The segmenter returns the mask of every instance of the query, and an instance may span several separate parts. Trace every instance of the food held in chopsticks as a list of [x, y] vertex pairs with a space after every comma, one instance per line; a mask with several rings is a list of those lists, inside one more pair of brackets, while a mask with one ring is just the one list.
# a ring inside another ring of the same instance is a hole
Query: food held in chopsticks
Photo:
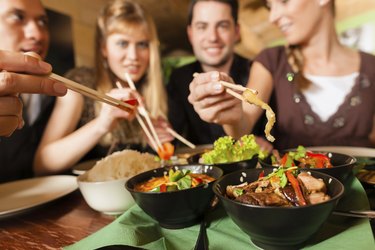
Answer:
[[[161, 159], [166, 160], [170, 159], [174, 152], [174, 146], [170, 143], [166, 143], [162, 144], [160, 141], [155, 129], [152, 123], [149, 115], [141, 98], [139, 98], [138, 101], [140, 105], [137, 107], [139, 114], [141, 115], [136, 114], [136, 119], [137, 119], [153, 147], [159, 155]], [[194, 148], [196, 146], [191, 143], [178, 134], [170, 128], [166, 130], [181, 141], [186, 144], [190, 147]], [[126, 71], [125, 76], [129, 86], [132, 90], [136, 90], [136, 87], [129, 74]], [[140, 116], [143, 116], [148, 126], [148, 128], [145, 124]], [[121, 84], [117, 81], [117, 85], [120, 89], [122, 88]]]
[[136, 191], [147, 192], [166, 192], [171, 191], [182, 190], [196, 187], [199, 185], [204, 185], [210, 183], [216, 179], [206, 174], [200, 173], [193, 173], [189, 170], [186, 169], [178, 170], [169, 169], [169, 173], [161, 177], [154, 177], [147, 181], [136, 185], [135, 188]]
[[162, 144], [162, 148], [159, 147], [157, 151], [157, 152], [159, 156], [162, 160], [170, 160], [174, 153], [174, 145], [168, 142]]
[[254, 92], [249, 89], [246, 89], [243, 93], [242, 95], [248, 103], [254, 104], [260, 107], [266, 111], [267, 123], [264, 130], [267, 140], [273, 142], [275, 139], [270, 133], [274, 124], [276, 120], [276, 118], [275, 114], [268, 104], [265, 103], [257, 97], [257, 96]]
[[281, 167], [267, 176], [259, 176], [258, 180], [251, 183], [245, 183], [238, 185], [231, 185], [227, 186], [226, 193], [228, 197], [240, 202], [253, 205], [266, 206], [276, 206], [283, 207], [302, 206], [320, 203], [329, 200], [330, 196], [326, 193], [327, 189], [326, 185], [322, 179], [317, 179], [307, 172], [300, 172], [296, 171], [297, 167], [285, 168]]
[[267, 156], [267, 152], [261, 150], [259, 145], [256, 143], [254, 135], [246, 135], [241, 137], [238, 141], [234, 140], [232, 137], [228, 136], [221, 137], [217, 139], [214, 143], [214, 148], [210, 151], [207, 152], [202, 155], [201, 163], [210, 164], [227, 163], [232, 162], [236, 162], [253, 158], [254, 156], [258, 156], [259, 158], [263, 158]]
[[[275, 139], [270, 133], [274, 124], [276, 120], [276, 118], [275, 114], [268, 104], [264, 103], [262, 100], [257, 97], [258, 92], [255, 90], [243, 87], [243, 86], [226, 82], [224, 81], [220, 81], [221, 84], [227, 88], [227, 93], [230, 94], [239, 99], [258, 106], [266, 111], [267, 123], [264, 130], [267, 140], [271, 141], [272, 143]], [[239, 90], [237, 91], [242, 91], [242, 94], [238, 94], [238, 93], [232, 90], [232, 89]]]

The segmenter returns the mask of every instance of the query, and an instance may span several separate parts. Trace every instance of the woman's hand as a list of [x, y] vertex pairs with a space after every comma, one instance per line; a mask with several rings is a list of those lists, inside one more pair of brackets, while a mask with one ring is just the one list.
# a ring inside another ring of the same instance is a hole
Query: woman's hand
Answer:
[[242, 105], [241, 101], [226, 92], [224, 86], [219, 81], [221, 80], [229, 82], [234, 82], [227, 74], [214, 71], [212, 72], [202, 73], [195, 76], [189, 87], [190, 91], [190, 95], [188, 97], [189, 102], [193, 105], [196, 112], [197, 112], [201, 119], [207, 122], [221, 124], [221, 125], [238, 123], [241, 119], [242, 115]]
[[[112, 106], [107, 104], [101, 104], [103, 105], [100, 111], [98, 118], [98, 125], [103, 132], [105, 133], [109, 132], [114, 129], [120, 119], [125, 119], [129, 121], [133, 120], [135, 116], [135, 112], [129, 112]], [[130, 88], [126, 88], [118, 89], [117, 88], [112, 90], [106, 94], [116, 99], [123, 100], [134, 99], [136, 95]]]

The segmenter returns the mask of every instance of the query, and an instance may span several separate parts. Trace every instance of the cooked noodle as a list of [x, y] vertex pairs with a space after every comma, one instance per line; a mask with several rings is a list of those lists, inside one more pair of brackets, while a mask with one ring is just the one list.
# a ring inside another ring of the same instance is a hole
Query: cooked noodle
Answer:
[[267, 123], [264, 130], [267, 140], [271, 141], [272, 143], [275, 139], [270, 133], [271, 130], [276, 120], [276, 118], [275, 114], [268, 104], [265, 103], [257, 97], [257, 95], [253, 93], [250, 89], [245, 89], [242, 95], [245, 99], [245, 100], [251, 104], [254, 104], [260, 107], [266, 111]]

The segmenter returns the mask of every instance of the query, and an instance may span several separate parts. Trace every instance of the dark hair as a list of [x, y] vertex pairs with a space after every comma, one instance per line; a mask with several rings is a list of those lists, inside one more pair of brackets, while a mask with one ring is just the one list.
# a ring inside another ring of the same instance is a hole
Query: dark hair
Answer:
[[238, 22], [238, 11], [239, 7], [238, 0], [191, 0], [190, 3], [188, 13], [188, 24], [190, 25], [192, 22], [193, 14], [193, 10], [196, 3], [205, 1], [206, 2], [212, 1], [214, 2], [218, 2], [222, 3], [227, 4], [231, 7], [231, 13], [235, 24], [239, 23]]

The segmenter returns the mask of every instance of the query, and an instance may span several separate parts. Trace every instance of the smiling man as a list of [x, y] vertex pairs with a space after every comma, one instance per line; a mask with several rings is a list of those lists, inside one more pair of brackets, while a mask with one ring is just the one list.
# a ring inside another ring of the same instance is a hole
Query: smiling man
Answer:
[[[5, 137], [0, 139], [0, 182], [31, 177], [33, 176], [32, 168], [32, 164], [35, 152], [54, 104], [54, 97], [36, 94], [21, 94], [23, 105], [23, 119], [25, 123], [22, 129], [16, 131], [9, 137]], [[49, 43], [48, 18], [40, 0], [0, 0], [0, 49], [15, 52], [36, 52], [43, 60], [47, 53]]]
[[194, 110], [193, 106], [188, 102], [189, 89], [189, 85], [193, 78], [193, 73], [198, 73], [212, 71], [218, 71], [227, 73], [233, 78], [236, 83], [246, 85], [248, 79], [251, 61], [240, 56], [234, 53], [234, 46], [240, 38], [240, 28], [238, 22], [238, 0], [192, 0], [189, 9], [187, 33], [197, 61], [179, 68], [172, 72], [170, 80], [167, 86], [169, 103], [169, 120], [176, 131], [183, 134], [187, 139], [196, 144], [211, 144], [218, 138], [225, 135], [222, 126], [208, 123], [202, 120]]

